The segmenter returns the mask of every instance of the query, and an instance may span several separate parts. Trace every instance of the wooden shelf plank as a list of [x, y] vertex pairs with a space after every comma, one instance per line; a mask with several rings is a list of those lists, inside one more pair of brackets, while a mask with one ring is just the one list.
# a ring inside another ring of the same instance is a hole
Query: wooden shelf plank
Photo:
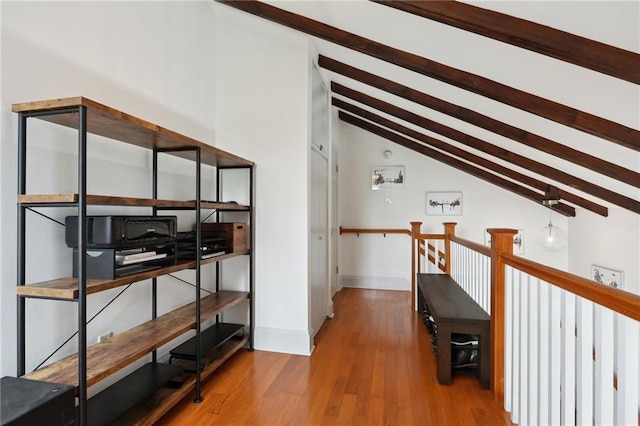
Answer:
[[[87, 386], [92, 386], [103, 379], [144, 356], [195, 327], [195, 301], [189, 304], [144, 323], [122, 333], [117, 334], [105, 342], [94, 345], [87, 348]], [[29, 379], [71, 385], [78, 388], [78, 354], [73, 354], [22, 377]], [[235, 305], [249, 298], [249, 293], [233, 291], [219, 291], [201, 299], [201, 320], [205, 321], [225, 309]]]
[[[155, 424], [174, 406], [188, 396], [195, 388], [195, 374], [191, 373], [184, 373], [187, 375], [184, 384], [178, 388], [171, 388], [167, 387], [159, 389], [152, 397], [135, 407], [122, 417], [115, 422], [114, 425], [123, 426], [151, 426]], [[212, 374], [228, 359], [239, 350], [248, 344], [250, 336], [246, 335], [240, 339], [233, 339], [224, 343], [221, 347], [211, 353], [209, 356], [205, 357], [205, 367], [202, 371], [201, 377], [203, 381]]]
[[[170, 208], [183, 209], [195, 209], [196, 205], [195, 201], [182, 201], [158, 199], [96, 195], [87, 195], [86, 200], [87, 204], [92, 205], [109, 205], [126, 206]], [[68, 203], [70, 204], [77, 203], [79, 199], [78, 194], [74, 193], [61, 193], [59, 194], [26, 194], [17, 196], [17, 202], [21, 204], [39, 205], [44, 206], [51, 204], [54, 205]], [[247, 211], [251, 208], [246, 205], [241, 205], [232, 203], [214, 202], [201, 202], [201, 208], [234, 211]]]
[[[42, 282], [19, 286], [16, 287], [16, 292], [18, 296], [28, 297], [73, 300], [77, 299], [79, 294], [77, 278], [67, 277]], [[180, 261], [175, 265], [168, 266], [137, 274], [132, 274], [113, 280], [88, 279], [86, 289], [87, 295], [158, 277], [182, 270], [195, 268], [196, 264], [196, 260], [189, 260], [187, 261]], [[249, 254], [248, 250], [240, 252], [230, 253], [202, 260], [201, 265], [217, 262], [234, 257]]]
[[[87, 128], [89, 133], [105, 137], [149, 149], [157, 148], [162, 149], [201, 148], [201, 163], [218, 167], [242, 167], [253, 166], [253, 162], [162, 127], [83, 97], [72, 97], [67, 98], [21, 103], [12, 105], [12, 112], [30, 114], [39, 119], [74, 129], [78, 129], [78, 117], [76, 112], [63, 113], [66, 110], [83, 106], [87, 108]], [[195, 151], [171, 152], [172, 155], [195, 160]], [[42, 113], [57, 110], [62, 113], [42, 115]]]

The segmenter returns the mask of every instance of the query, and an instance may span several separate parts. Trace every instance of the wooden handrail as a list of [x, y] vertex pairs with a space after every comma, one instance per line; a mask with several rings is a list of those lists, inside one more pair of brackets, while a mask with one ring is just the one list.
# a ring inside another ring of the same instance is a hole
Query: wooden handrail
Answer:
[[419, 240], [444, 240], [446, 235], [442, 234], [417, 234], [416, 233], [415, 238]]
[[503, 254], [501, 256], [504, 263], [530, 275], [534, 276], [553, 285], [568, 291], [637, 321], [640, 321], [640, 295], [635, 294], [604, 285], [598, 284], [588, 279], [531, 261], [518, 256]]
[[396, 229], [374, 228], [346, 228], [340, 227], [339, 230], [340, 235], [349, 233], [362, 234], [402, 234], [411, 235], [411, 231], [406, 229]]
[[489, 257], [491, 256], [491, 251], [490, 247], [485, 246], [481, 244], [455, 236], [450, 236], [451, 241], [455, 242], [470, 249], [480, 253]]

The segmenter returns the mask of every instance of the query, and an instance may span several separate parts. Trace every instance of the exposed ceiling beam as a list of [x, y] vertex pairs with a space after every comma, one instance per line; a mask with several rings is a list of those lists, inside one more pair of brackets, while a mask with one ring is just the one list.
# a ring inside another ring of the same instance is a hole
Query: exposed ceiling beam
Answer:
[[[358, 118], [343, 111], [339, 111], [339, 118], [344, 121], [355, 126], [384, 138], [455, 168], [533, 201], [539, 204], [542, 204], [545, 195], [496, 175], [490, 172], [458, 159], [433, 149], [376, 125]], [[566, 216], [575, 216], [575, 209], [568, 205], [560, 203], [553, 206], [556, 211]]]
[[510, 151], [431, 120], [383, 101], [346, 87], [335, 82], [331, 82], [331, 88], [332, 92], [345, 96], [360, 103], [421, 127], [425, 129], [442, 135], [463, 144], [501, 159], [508, 162], [579, 190], [611, 203], [630, 210], [636, 213], [640, 213], [640, 202], [557, 169]]
[[[332, 98], [332, 104], [336, 107], [370, 121], [429, 145], [440, 150], [448, 153], [501, 175], [508, 177], [520, 183], [545, 192], [552, 185], [521, 173], [454, 146], [448, 143], [432, 137], [423, 134], [351, 104], [336, 98]], [[604, 216], [608, 216], [608, 209], [605, 207], [575, 195], [567, 191], [558, 190], [558, 194], [561, 199], [589, 210], [597, 214]], [[334, 93], [341, 93], [337, 91]]]
[[335, 60], [321, 55], [319, 59], [319, 65], [323, 68], [419, 104], [469, 123], [546, 153], [581, 166], [627, 184], [640, 188], [640, 173], [634, 171], [594, 156], [581, 152], [570, 147], [526, 131], [466, 108], [448, 102], [411, 88]]
[[636, 84], [640, 84], [640, 54], [569, 33], [530, 21], [456, 1], [371, 0], [374, 2], [500, 41], [612, 76]]
[[242, 0], [215, 0], [219, 2], [260, 17], [345, 47], [438, 80], [557, 122], [640, 152], [640, 131], [535, 95], [514, 88], [475, 74], [454, 68], [408, 52], [403, 51], [302, 16], [275, 7], [258, 1]]

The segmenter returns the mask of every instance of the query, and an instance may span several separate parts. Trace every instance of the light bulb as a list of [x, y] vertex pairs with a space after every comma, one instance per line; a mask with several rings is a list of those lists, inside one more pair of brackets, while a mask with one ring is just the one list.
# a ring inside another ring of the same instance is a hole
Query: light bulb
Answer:
[[554, 226], [550, 221], [549, 224], [541, 229], [539, 233], [536, 237], [536, 240], [547, 249], [553, 251], [559, 250], [565, 246], [567, 242], [567, 235], [561, 228]]

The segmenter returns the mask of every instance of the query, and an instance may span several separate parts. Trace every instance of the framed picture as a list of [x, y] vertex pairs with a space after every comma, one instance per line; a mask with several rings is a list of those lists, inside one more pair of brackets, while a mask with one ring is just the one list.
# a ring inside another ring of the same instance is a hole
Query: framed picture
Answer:
[[[523, 236], [524, 230], [522, 229], [518, 229], [518, 233], [513, 236], [513, 254], [524, 255], [524, 234]], [[485, 246], [491, 246], [491, 236], [486, 230], [484, 234], [485, 236]]]
[[462, 191], [450, 191], [448, 192], [426, 192], [426, 215], [436, 215], [440, 216], [455, 215], [462, 215]]
[[405, 166], [374, 166], [371, 170], [371, 190], [397, 189], [404, 189], [405, 177]]
[[621, 289], [623, 288], [624, 280], [624, 272], [622, 271], [615, 270], [592, 264], [591, 267], [591, 278], [598, 283]]

